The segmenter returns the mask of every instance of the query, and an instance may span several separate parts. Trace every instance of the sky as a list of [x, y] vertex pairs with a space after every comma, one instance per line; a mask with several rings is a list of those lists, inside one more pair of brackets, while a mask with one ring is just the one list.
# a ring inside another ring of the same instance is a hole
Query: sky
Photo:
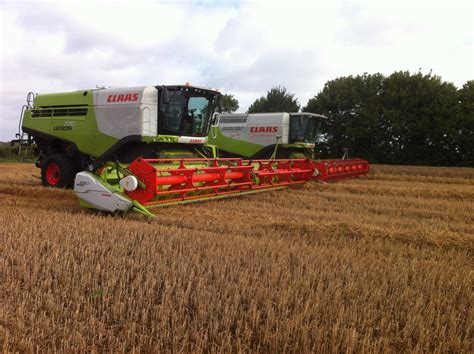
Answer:
[[17, 1], [0, 0], [0, 142], [14, 139], [21, 110], [28, 92], [43, 93], [74, 91], [102, 86], [113, 87], [190, 83], [215, 88], [238, 99], [241, 112], [245, 112], [250, 104], [274, 86], [284, 86], [297, 97], [302, 106], [321, 91], [327, 81], [343, 76], [379, 72], [387, 75], [400, 70], [435, 74], [459, 87], [474, 77], [474, 1], [439, 1], [434, 0], [364, 1], [288, 1], [131, 1], [76, 1]]

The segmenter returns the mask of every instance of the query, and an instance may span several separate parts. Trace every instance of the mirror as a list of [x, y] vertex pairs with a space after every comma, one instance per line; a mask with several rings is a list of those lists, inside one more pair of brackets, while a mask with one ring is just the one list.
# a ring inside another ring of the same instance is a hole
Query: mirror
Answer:
[[216, 112], [215, 111], [212, 115], [211, 120], [211, 125], [214, 126], [218, 126], [220, 119], [220, 115], [221, 117], [220, 113]]

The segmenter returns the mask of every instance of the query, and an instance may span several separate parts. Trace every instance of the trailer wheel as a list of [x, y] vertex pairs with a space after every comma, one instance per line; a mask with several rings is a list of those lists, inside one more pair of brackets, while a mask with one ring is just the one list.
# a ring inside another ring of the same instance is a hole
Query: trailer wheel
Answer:
[[42, 185], [47, 186], [61, 188], [72, 188], [74, 183], [74, 179], [77, 171], [73, 162], [65, 156], [61, 154], [54, 154], [43, 159], [41, 165], [41, 173]]

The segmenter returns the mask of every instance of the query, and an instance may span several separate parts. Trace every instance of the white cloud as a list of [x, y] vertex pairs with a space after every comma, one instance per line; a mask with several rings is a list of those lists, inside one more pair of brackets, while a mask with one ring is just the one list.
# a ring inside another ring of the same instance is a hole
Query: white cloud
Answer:
[[380, 72], [388, 74], [396, 70], [430, 71], [459, 86], [474, 77], [473, 30], [473, 5], [467, 1], [375, 1], [286, 1], [216, 2], [92, 1], [32, 2], [4, 1], [0, 3], [1, 26], [0, 39], [1, 60], [0, 109], [0, 140], [9, 140], [14, 136], [19, 113], [27, 92], [57, 92], [95, 87], [95, 85], [129, 86], [151, 84], [195, 83], [219, 88], [236, 96], [242, 111], [273, 86], [284, 85], [299, 98], [299, 102], [303, 105], [322, 88], [326, 81], [344, 75]]

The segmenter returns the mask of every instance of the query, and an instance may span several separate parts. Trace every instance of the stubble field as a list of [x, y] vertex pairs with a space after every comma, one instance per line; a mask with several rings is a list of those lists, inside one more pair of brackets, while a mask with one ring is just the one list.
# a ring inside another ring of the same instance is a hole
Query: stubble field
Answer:
[[81, 209], [72, 191], [40, 187], [39, 172], [32, 164], [0, 164], [0, 347], [6, 352], [58, 351], [127, 352], [166, 350], [220, 352], [238, 351], [393, 352], [473, 352], [474, 169], [390, 166], [374, 166], [369, 177], [325, 185], [313, 182], [301, 188], [204, 203], [156, 209], [157, 219], [151, 220], [135, 215], [113, 217]]

